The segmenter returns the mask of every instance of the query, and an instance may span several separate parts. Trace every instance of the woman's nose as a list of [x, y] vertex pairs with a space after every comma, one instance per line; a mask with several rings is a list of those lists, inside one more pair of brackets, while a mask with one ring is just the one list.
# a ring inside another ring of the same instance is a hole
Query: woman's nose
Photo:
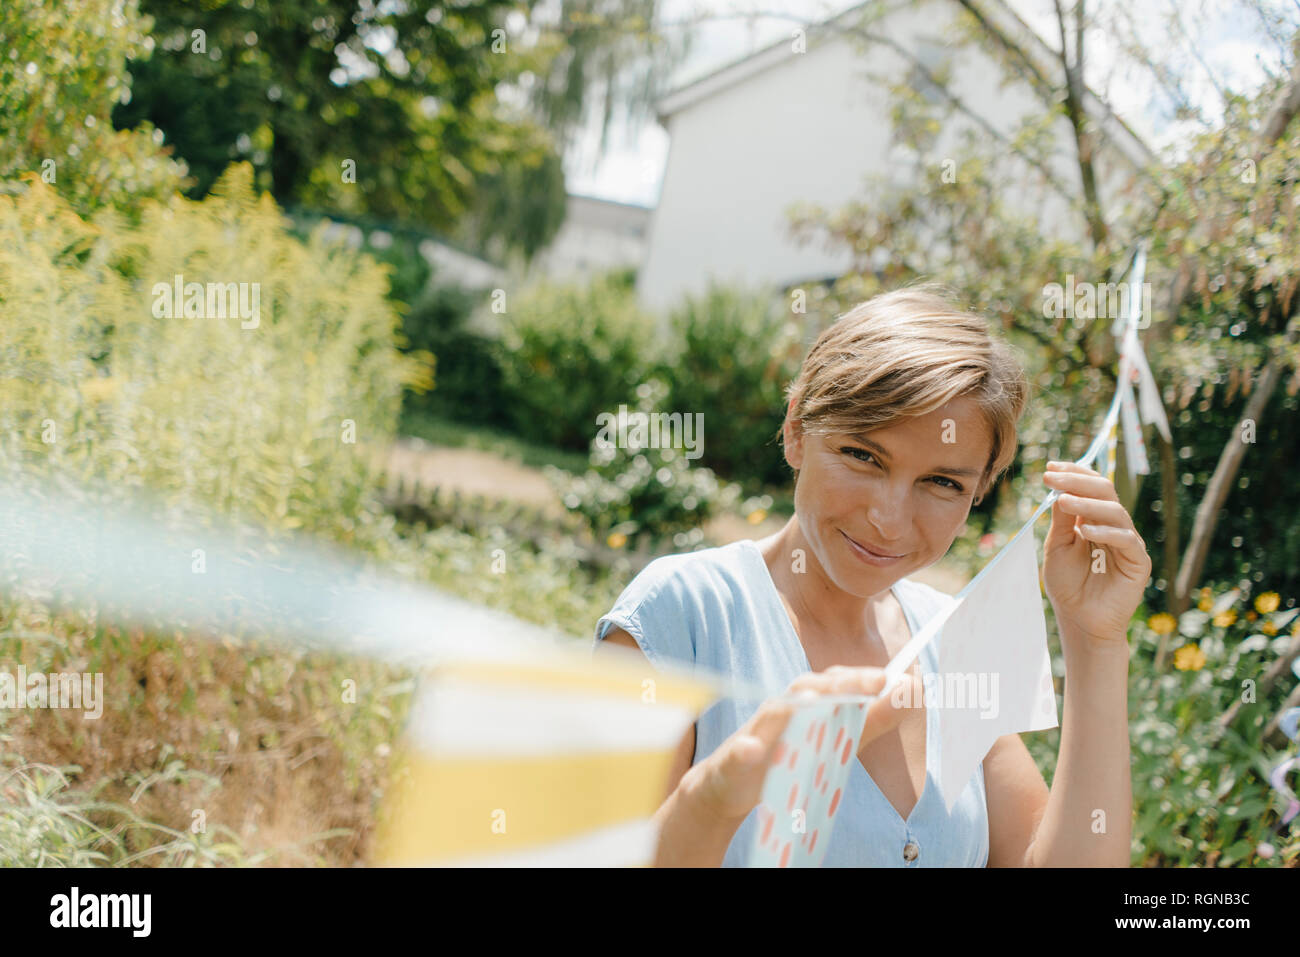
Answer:
[[868, 510], [868, 520], [880, 537], [879, 545], [885, 547], [903, 538], [910, 524], [909, 489], [891, 489], [884, 492], [883, 496], [874, 500]]

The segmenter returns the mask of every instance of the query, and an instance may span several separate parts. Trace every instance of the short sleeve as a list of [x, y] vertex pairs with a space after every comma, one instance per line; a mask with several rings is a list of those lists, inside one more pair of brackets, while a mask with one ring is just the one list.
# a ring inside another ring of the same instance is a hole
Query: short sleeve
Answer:
[[695, 635], [698, 613], [681, 559], [686, 556], [664, 556], [649, 563], [624, 590], [608, 613], [601, 617], [596, 624], [593, 650], [614, 626], [620, 628], [633, 637], [653, 667], [662, 668], [666, 661], [681, 665], [693, 666], [696, 662]]

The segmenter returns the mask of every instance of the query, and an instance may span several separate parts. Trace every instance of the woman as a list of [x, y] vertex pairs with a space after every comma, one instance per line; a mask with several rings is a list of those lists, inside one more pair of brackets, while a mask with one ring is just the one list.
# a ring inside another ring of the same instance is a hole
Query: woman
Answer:
[[[876, 296], [839, 318], [814, 344], [791, 388], [782, 434], [785, 458], [795, 473], [795, 513], [783, 529], [768, 538], [657, 559], [640, 573], [597, 626], [596, 639], [641, 650], [651, 665], [674, 659], [794, 692], [876, 694], [884, 685], [883, 667], [925, 621], [953, 598], [905, 577], [942, 559], [970, 512], [1015, 458], [1017, 424], [1027, 401], [1027, 381], [1007, 346], [989, 335], [985, 322], [925, 287]], [[1142, 597], [1152, 563], [1110, 480], [1079, 464], [1050, 462], [1043, 482], [1058, 492], [1044, 549], [1043, 583], [1056, 615], [1067, 674], [1059, 759], [1050, 792], [1018, 734], [997, 740], [949, 813], [936, 785], [941, 761], [935, 717], [918, 694], [879, 697], [868, 710], [861, 744], [826, 848], [826, 866], [1128, 866], [1132, 800], [1127, 727], [1127, 625]], [[776, 696], [765, 702], [724, 699], [702, 714], [677, 752], [665, 800], [659, 812], [658, 865], [743, 865], [751, 846], [764, 774], [792, 710]], [[937, 670], [939, 635], [911, 668], [910, 683]]]

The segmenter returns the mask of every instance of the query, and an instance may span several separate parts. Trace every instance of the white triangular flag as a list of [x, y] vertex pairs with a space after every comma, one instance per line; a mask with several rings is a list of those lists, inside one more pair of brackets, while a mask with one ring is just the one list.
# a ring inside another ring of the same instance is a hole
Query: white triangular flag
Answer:
[[973, 773], [998, 738], [1006, 734], [1042, 730], [1058, 726], [1057, 705], [1052, 679], [1036, 554], [1036, 539], [1031, 525], [982, 572], [980, 582], [961, 599], [945, 620], [939, 642], [938, 694], [941, 735], [941, 791], [949, 812]]
[[1155, 424], [1166, 441], [1172, 443], [1172, 437], [1160, 394], [1147, 360], [1139, 342], [1135, 330], [1130, 329], [1126, 337], [1123, 351], [1129, 358], [1136, 375], [1139, 387], [1138, 403], [1142, 422]]
[[1126, 354], [1121, 361], [1120, 381], [1118, 385], [1120, 400], [1121, 423], [1123, 429], [1126, 454], [1126, 461], [1131, 479], [1135, 480], [1138, 474], [1149, 474], [1149, 468], [1140, 418], [1132, 387], [1133, 367], [1130, 356]]

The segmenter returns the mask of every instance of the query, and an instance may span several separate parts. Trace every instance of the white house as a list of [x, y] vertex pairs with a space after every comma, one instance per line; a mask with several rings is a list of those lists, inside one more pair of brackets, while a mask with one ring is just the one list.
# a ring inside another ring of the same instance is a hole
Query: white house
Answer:
[[597, 274], [621, 267], [639, 267], [646, 255], [646, 235], [651, 212], [650, 208], [591, 197], [568, 194], [566, 219], [550, 244], [536, 256], [528, 271], [530, 279], [542, 276], [554, 281], [583, 283]]
[[[638, 298], [644, 307], [661, 313], [686, 294], [703, 292], [711, 279], [774, 288], [837, 277], [850, 267], [848, 253], [798, 245], [789, 236], [787, 212], [792, 203], [811, 202], [832, 210], [863, 196], [870, 176], [906, 184], [916, 161], [894, 142], [887, 82], [909, 83], [931, 98], [944, 97], [916, 64], [952, 70], [947, 88], [967, 109], [945, 125], [933, 147], [941, 158], [954, 148], [963, 129], [975, 128], [982, 137], [1008, 133], [1023, 115], [1042, 112], [1041, 102], [1025, 82], [1004, 83], [1004, 71], [976, 46], [950, 47], [943, 38], [960, 9], [955, 0], [920, 0], [863, 26], [865, 3], [808, 30], [804, 39], [794, 35], [669, 93], [657, 105], [657, 117], [671, 137], [659, 202], [652, 214], [645, 258], [638, 276]], [[1106, 137], [1096, 162], [1102, 195], [1150, 159], [1146, 147], [1094, 96], [1087, 94], [1085, 106]], [[1061, 68], [1056, 54], [1000, 0], [982, 3], [987, 17], [1030, 48], [1048, 75], [1057, 76]], [[1079, 179], [1072, 128], [1060, 118], [1054, 181], [1077, 196]], [[1083, 224], [1063, 200], [1034, 204], [1048, 229], [1078, 232]], [[862, 30], [879, 39], [864, 49]]]

